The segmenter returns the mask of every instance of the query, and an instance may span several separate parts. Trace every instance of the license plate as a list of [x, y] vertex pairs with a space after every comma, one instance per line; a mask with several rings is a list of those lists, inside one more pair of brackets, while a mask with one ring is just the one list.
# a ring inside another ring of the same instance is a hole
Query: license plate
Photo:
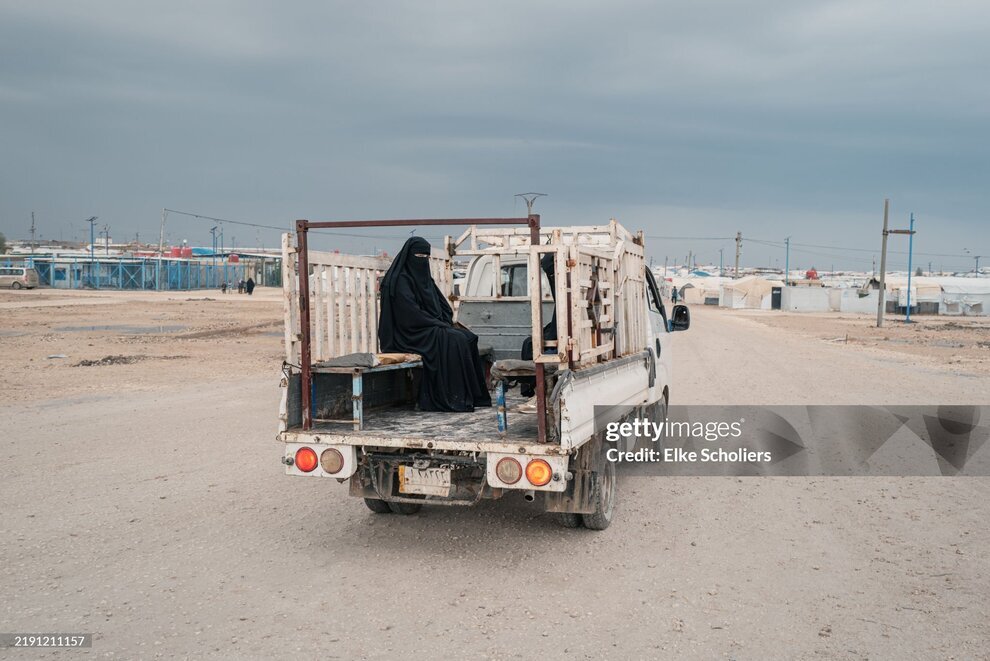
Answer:
[[419, 469], [408, 466], [399, 466], [399, 493], [412, 494], [448, 496], [451, 489], [451, 468], [432, 468]]

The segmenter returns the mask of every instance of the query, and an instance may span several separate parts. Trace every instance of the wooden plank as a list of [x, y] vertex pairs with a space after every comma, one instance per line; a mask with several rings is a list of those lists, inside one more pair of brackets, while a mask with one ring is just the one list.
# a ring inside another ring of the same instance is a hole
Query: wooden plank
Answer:
[[313, 270], [313, 300], [314, 314], [310, 315], [314, 317], [315, 331], [315, 360], [312, 362], [317, 362], [328, 359], [325, 353], [325, 326], [323, 310], [324, 291], [323, 276], [325, 267], [322, 265], [314, 265]]
[[300, 350], [299, 344], [298, 313], [298, 298], [296, 286], [296, 251], [292, 243], [293, 234], [285, 232], [282, 236], [282, 266], [283, 290], [285, 359], [289, 364], [299, 365], [298, 357]]
[[391, 261], [387, 258], [368, 256], [353, 255], [338, 253], [321, 252], [309, 251], [309, 263], [346, 267], [362, 268], [387, 269]]
[[331, 357], [336, 357], [339, 344], [337, 340], [338, 326], [336, 315], [336, 266], [326, 266], [327, 286], [326, 285], [325, 307], [322, 313], [327, 318], [327, 341], [328, 355]]
[[337, 331], [337, 340], [336, 355], [343, 355], [348, 353], [346, 314], [346, 269], [342, 267], [335, 267], [336, 308], [334, 313]]
[[571, 310], [567, 307], [567, 271], [567, 249], [560, 244], [561, 236], [560, 230], [556, 230], [553, 234], [551, 239], [557, 246], [555, 257], [555, 286], [556, 290], [555, 295], [556, 300], [555, 307], [557, 318], [557, 346], [558, 356], [561, 361], [569, 361], [570, 357], [568, 348], [569, 334], [568, 329]]
[[359, 340], [358, 321], [358, 304], [356, 294], [356, 268], [350, 268], [347, 275], [349, 328], [350, 338], [350, 352], [355, 353], [360, 350], [358, 344]]
[[366, 283], [367, 293], [369, 300], [369, 337], [370, 335], [369, 351], [373, 353], [377, 353], [379, 349], [378, 344], [378, 324], [379, 308], [377, 294], [377, 280], [379, 272], [376, 270], [368, 270], [369, 279]]
[[368, 322], [368, 300], [366, 283], [368, 271], [367, 269], [361, 269], [356, 272], [356, 293], [359, 303], [358, 313], [359, 317], [360, 346], [359, 351], [361, 352], [370, 353], [369, 343]]
[[601, 355], [606, 354], [613, 350], [614, 345], [611, 341], [598, 346], [582, 351], [581, 356], [582, 361], [592, 358], [595, 358]]
[[542, 297], [538, 295], [541, 289], [541, 270], [539, 264], [538, 246], [532, 246], [529, 257], [527, 276], [529, 282], [528, 289], [530, 293], [531, 320], [533, 336], [533, 354], [534, 360], [543, 355]]

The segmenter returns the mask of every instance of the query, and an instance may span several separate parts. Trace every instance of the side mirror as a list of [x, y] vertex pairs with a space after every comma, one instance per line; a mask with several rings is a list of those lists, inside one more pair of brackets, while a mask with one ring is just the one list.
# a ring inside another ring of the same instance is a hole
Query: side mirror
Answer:
[[673, 305], [672, 316], [670, 322], [670, 331], [682, 331], [687, 330], [690, 326], [690, 315], [689, 308], [685, 305]]

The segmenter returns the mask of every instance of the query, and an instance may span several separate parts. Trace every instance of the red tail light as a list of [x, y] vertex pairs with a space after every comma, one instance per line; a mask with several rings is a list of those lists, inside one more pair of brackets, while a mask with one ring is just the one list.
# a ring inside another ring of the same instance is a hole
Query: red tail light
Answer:
[[316, 468], [319, 462], [316, 452], [312, 449], [308, 447], [301, 447], [295, 454], [295, 458], [294, 462], [296, 467], [301, 471], [306, 473], [311, 472]]

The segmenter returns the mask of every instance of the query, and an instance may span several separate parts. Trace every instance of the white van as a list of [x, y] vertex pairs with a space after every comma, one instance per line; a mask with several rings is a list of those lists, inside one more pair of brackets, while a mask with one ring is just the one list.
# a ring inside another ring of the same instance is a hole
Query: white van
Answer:
[[40, 282], [38, 274], [36, 270], [32, 268], [22, 267], [8, 267], [0, 266], [0, 287], [8, 287], [14, 289], [26, 288], [31, 289], [39, 286]]

